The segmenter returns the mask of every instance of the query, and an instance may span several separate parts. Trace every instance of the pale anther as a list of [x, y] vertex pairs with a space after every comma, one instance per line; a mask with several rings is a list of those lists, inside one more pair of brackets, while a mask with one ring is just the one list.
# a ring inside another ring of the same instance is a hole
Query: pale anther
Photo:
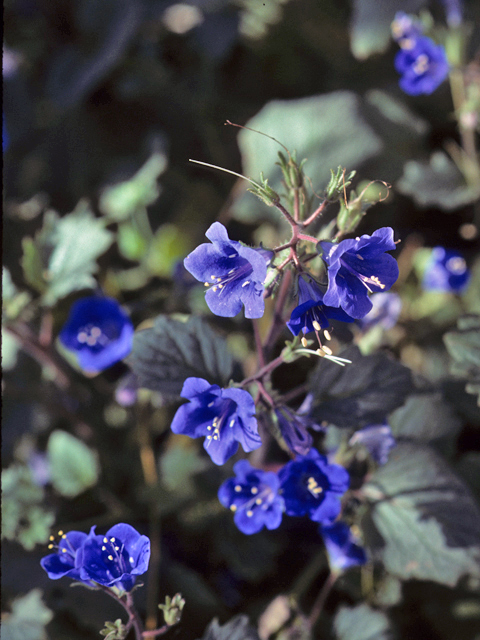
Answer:
[[252, 487], [251, 489], [251, 493], [254, 495], [258, 493], [258, 488], [256, 487]]
[[248, 517], [252, 517], [253, 516], [253, 512], [252, 510], [248, 510], [246, 513], [246, 514]]
[[331, 339], [331, 335], [328, 331], [328, 330], [325, 329], [324, 331], [324, 335], [327, 340], [330, 341]]
[[314, 328], [316, 331], [320, 331], [321, 330], [321, 326], [317, 321], [313, 321], [312, 324]]
[[230, 507], [230, 510], [233, 512], [235, 512], [237, 509], [236, 505], [232, 504]]
[[308, 346], [308, 341], [304, 335], [301, 339], [302, 346], [305, 348]]
[[108, 560], [113, 561], [113, 557], [114, 556], [110, 555], [108, 556]]
[[257, 498], [255, 502], [258, 506], [259, 505], [262, 503], [262, 499], [261, 498]]
[[240, 485], [236, 485], [235, 487], [235, 491], [238, 492], [242, 491], [241, 490], [241, 486]]
[[249, 284], [251, 283], [249, 281], [245, 281], [241, 286], [242, 286], [242, 288], [248, 285]]
[[233, 427], [235, 424], [235, 419], [232, 419], [229, 424], [229, 427]]
[[333, 351], [328, 347], [324, 345], [323, 344], [322, 348], [324, 352], [328, 355], [332, 355]]

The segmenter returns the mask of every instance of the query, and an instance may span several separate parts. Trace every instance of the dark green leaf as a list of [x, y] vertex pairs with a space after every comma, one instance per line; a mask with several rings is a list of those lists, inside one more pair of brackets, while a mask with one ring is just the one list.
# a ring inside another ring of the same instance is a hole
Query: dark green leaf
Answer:
[[311, 377], [311, 390], [315, 398], [312, 414], [317, 421], [326, 421], [340, 427], [352, 427], [357, 428], [365, 424], [382, 422], [389, 413], [402, 404], [412, 389], [411, 371], [382, 352], [363, 357], [357, 347], [351, 347], [339, 354], [353, 362], [343, 367], [327, 360], [321, 360]]
[[12, 604], [11, 613], [2, 613], [1, 632], [2, 640], [46, 640], [45, 626], [50, 622], [53, 616], [52, 612], [45, 606], [41, 599], [42, 593], [39, 589], [34, 589], [25, 595], [14, 600]]
[[99, 466], [96, 454], [82, 442], [65, 431], [57, 430], [50, 435], [47, 447], [52, 483], [56, 490], [63, 496], [74, 497], [96, 484], [99, 474]]
[[140, 386], [169, 395], [178, 395], [187, 377], [200, 377], [222, 386], [228, 383], [233, 369], [233, 359], [227, 348], [226, 341], [212, 330], [206, 322], [197, 317], [190, 317], [186, 323], [164, 316], [158, 316], [155, 320], [154, 327], [137, 332], [134, 337], [133, 348], [128, 361], [138, 380]]
[[353, 608], [347, 607], [342, 607], [335, 617], [334, 626], [337, 640], [388, 640], [392, 637], [389, 619], [383, 612], [375, 610], [366, 604], [362, 604]]
[[217, 619], [214, 619], [207, 628], [201, 640], [259, 640], [258, 634], [255, 628], [249, 624], [249, 618], [245, 615], [238, 615], [222, 626], [219, 624]]
[[365, 541], [373, 556], [383, 561], [385, 567], [391, 574], [404, 579], [413, 578], [436, 581], [453, 587], [464, 573], [480, 576], [480, 510], [468, 488], [448, 467], [443, 459], [430, 448], [409, 443], [400, 443], [391, 451], [388, 463], [377, 471], [363, 489], [369, 501], [370, 509], [363, 522]]
[[468, 186], [459, 170], [449, 157], [441, 151], [433, 153], [428, 163], [410, 160], [405, 164], [403, 176], [396, 185], [401, 192], [412, 197], [418, 205], [425, 207], [436, 206], [445, 211], [453, 210], [477, 200], [480, 195], [480, 187]]
[[453, 361], [450, 368], [453, 375], [467, 379], [466, 392], [478, 395], [478, 403], [480, 407], [480, 316], [476, 315], [470, 315], [459, 318], [457, 325], [457, 330], [444, 334], [444, 340], [445, 344]]
[[452, 409], [442, 398], [441, 393], [431, 393], [422, 395], [415, 395], [409, 398], [403, 407], [396, 410], [389, 418], [389, 423], [395, 437], [427, 442], [450, 435], [455, 435], [461, 427], [461, 422]]

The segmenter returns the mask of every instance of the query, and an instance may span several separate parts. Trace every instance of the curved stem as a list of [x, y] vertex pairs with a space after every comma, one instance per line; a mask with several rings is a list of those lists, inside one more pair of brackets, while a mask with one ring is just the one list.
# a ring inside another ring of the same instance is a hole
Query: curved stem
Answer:
[[312, 630], [317, 621], [320, 616], [324, 606], [329, 594], [335, 583], [340, 574], [334, 573], [330, 573], [329, 577], [328, 577], [318, 595], [311, 610], [310, 614], [308, 618], [308, 624]]
[[125, 596], [120, 597], [111, 589], [103, 585], [98, 585], [102, 591], [108, 595], [120, 604], [128, 614], [129, 618], [127, 625], [126, 624], [127, 631], [133, 628], [135, 635], [135, 640], [142, 640], [143, 628], [140, 618], [134, 604], [132, 595], [129, 591]]
[[240, 384], [240, 386], [244, 386], [251, 383], [262, 379], [266, 375], [272, 372], [276, 368], [282, 364], [283, 364], [283, 359], [282, 354], [266, 365], [265, 365], [255, 374], [243, 380]]

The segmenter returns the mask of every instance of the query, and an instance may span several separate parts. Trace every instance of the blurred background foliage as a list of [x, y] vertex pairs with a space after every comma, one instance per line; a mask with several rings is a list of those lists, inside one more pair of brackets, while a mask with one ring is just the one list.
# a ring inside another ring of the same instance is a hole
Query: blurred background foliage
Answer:
[[[217, 218], [234, 230], [230, 237], [268, 245], [283, 239], [281, 223], [232, 176], [188, 163], [191, 158], [225, 167], [256, 179], [261, 170], [280, 189], [276, 144], [269, 139], [224, 125], [226, 120], [264, 131], [309, 160], [304, 168], [316, 193], [324, 190], [331, 170], [340, 164], [358, 172], [356, 180], [383, 180], [394, 185], [388, 200], [370, 210], [358, 233], [389, 225], [401, 239], [399, 291], [404, 303], [400, 324], [389, 332], [354, 336], [365, 354], [382, 347], [413, 370], [418, 393], [392, 415], [394, 436], [429, 445], [443, 454], [476, 495], [480, 496], [480, 420], [475, 396], [466, 394], [463, 380], [453, 378], [442, 334], [452, 355], [477, 348], [475, 340], [456, 320], [463, 313], [480, 313], [480, 288], [478, 184], [466, 182], [446, 152], [458, 139], [447, 82], [431, 96], [411, 97], [401, 93], [392, 64], [396, 49], [389, 36], [394, 12], [426, 9], [442, 24], [442, 3], [417, 0], [188, 0], [4, 0], [3, 108], [9, 144], [4, 156], [3, 314], [9, 324], [21, 318], [20, 333], [3, 338], [4, 392], [2, 458], [4, 551], [2, 555], [4, 600], [9, 611], [1, 625], [6, 638], [72, 640], [96, 637], [105, 622], [119, 616], [115, 605], [84, 589], [70, 589], [66, 581], [50, 582], [38, 564], [54, 520], [61, 529], [82, 529], [125, 521], [149, 531], [155, 541], [152, 559], [160, 577], [152, 592], [137, 591], [140, 608], [180, 591], [187, 602], [181, 631], [171, 630], [169, 637], [198, 638], [214, 615], [223, 622], [239, 611], [256, 619], [277, 595], [304, 581], [312, 586], [302, 596], [301, 607], [308, 610], [327, 573], [326, 560], [318, 561], [317, 574], [309, 578], [303, 571], [318, 551], [319, 537], [314, 524], [288, 519], [279, 530], [248, 537], [239, 532], [216, 499], [217, 488], [232, 469], [207, 466], [195, 443], [168, 431], [174, 409], [157, 394], [143, 390], [134, 409], [114, 400], [115, 387], [127, 370], [121, 363], [94, 379], [69, 368], [53, 343], [78, 292], [99, 288], [126, 305], [136, 326], [149, 327], [157, 313], [208, 312], [201, 292], [178, 262], [201, 241], [208, 226]], [[375, 606], [389, 608], [401, 638], [416, 640], [477, 640], [480, 620], [479, 581], [463, 579], [455, 589], [456, 575], [441, 585], [399, 573], [392, 564], [378, 579], [378, 592], [369, 591], [372, 577], [362, 573], [342, 582], [328, 602], [317, 637], [330, 637], [334, 615], [336, 637], [362, 640], [359, 622], [366, 611], [351, 607], [363, 592]], [[473, 271], [471, 283], [463, 297], [422, 292], [420, 285], [428, 248], [438, 244], [461, 250]], [[229, 349], [248, 371], [253, 352], [241, 317], [221, 323], [208, 316], [225, 334]], [[480, 3], [465, 1], [465, 21], [472, 26], [467, 55], [478, 78]], [[371, 610], [378, 639], [391, 637], [387, 619]], [[39, 363], [38, 343], [51, 347], [51, 358]], [[292, 368], [295, 384], [306, 373], [303, 361]], [[286, 384], [280, 368], [273, 380], [280, 388]], [[40, 600], [39, 586], [55, 618]]]

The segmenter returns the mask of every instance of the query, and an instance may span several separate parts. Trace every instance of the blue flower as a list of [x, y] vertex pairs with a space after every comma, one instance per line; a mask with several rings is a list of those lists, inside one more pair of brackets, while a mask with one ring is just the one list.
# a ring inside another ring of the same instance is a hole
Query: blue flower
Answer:
[[324, 252], [323, 258], [327, 265], [329, 281], [327, 291], [324, 296], [323, 303], [333, 307], [342, 307], [350, 317], [357, 319], [363, 317], [372, 309], [372, 304], [368, 297], [368, 292], [378, 292], [390, 289], [397, 279], [399, 274], [398, 265], [393, 257], [384, 252], [396, 249], [393, 237], [393, 230], [387, 226], [375, 231], [372, 236], [366, 235], [352, 239], [344, 240], [337, 244], [321, 240], [320, 244]]
[[357, 321], [362, 330], [366, 331], [375, 326], [379, 326], [385, 329], [389, 329], [395, 326], [398, 320], [402, 307], [402, 300], [398, 294], [391, 292], [377, 293], [371, 296], [370, 300], [372, 304], [372, 308], [365, 317]]
[[308, 453], [311, 448], [313, 441], [311, 434], [307, 431], [307, 427], [310, 426], [310, 420], [305, 416], [301, 416], [285, 406], [275, 407], [275, 413], [277, 420], [278, 426], [282, 436], [290, 450], [300, 455], [304, 455]]
[[[55, 580], [65, 576], [82, 582], [80, 575], [80, 569], [76, 563], [77, 554], [89, 536], [85, 533], [78, 531], [71, 531], [66, 534], [59, 532], [61, 537], [58, 546], [54, 544], [54, 537], [50, 536], [49, 550], [57, 546], [57, 551], [41, 559], [40, 563], [42, 567], [47, 573], [49, 578]], [[90, 584], [90, 580], [86, 581]]]
[[352, 533], [350, 528], [343, 522], [339, 521], [329, 525], [322, 525], [319, 530], [323, 538], [328, 555], [331, 568], [334, 571], [342, 571], [350, 567], [365, 564], [367, 559], [364, 549], [358, 544], [358, 540]]
[[453, 28], [457, 27], [461, 24], [462, 20], [462, 15], [463, 9], [462, 4], [462, 0], [442, 0], [445, 8], [446, 16], [446, 20], [448, 25]]
[[402, 11], [395, 13], [395, 17], [391, 25], [392, 37], [402, 48], [408, 49], [412, 49], [415, 45], [417, 39], [422, 36], [423, 32], [421, 23], [409, 15]]
[[399, 82], [400, 88], [410, 95], [430, 94], [444, 81], [448, 74], [449, 70], [449, 66], [444, 47], [436, 44], [429, 38], [424, 36], [417, 39], [413, 48], [400, 50], [396, 55], [394, 63], [396, 69], [402, 76]]
[[252, 396], [245, 390], [234, 388], [222, 389], [217, 385], [212, 385], [204, 379], [191, 377], [185, 381], [180, 396], [191, 401], [179, 408], [174, 417], [171, 426], [173, 432], [177, 434], [183, 434], [193, 438], [205, 436], [204, 447], [215, 464], [222, 465], [236, 452], [240, 443], [246, 453], [260, 447], [261, 441], [258, 431], [255, 415], [255, 406]]
[[284, 509], [284, 500], [279, 493], [280, 487], [280, 480], [275, 473], [262, 471], [251, 466], [247, 460], [241, 460], [234, 465], [235, 477], [227, 480], [222, 484], [218, 492], [218, 497], [222, 505], [231, 509], [234, 514], [234, 521], [239, 530], [248, 535], [259, 532], [264, 526], [270, 530], [278, 528], [281, 522]]
[[267, 263], [263, 252], [244, 246], [238, 242], [229, 239], [226, 229], [221, 223], [215, 222], [210, 226], [205, 235], [212, 243], [202, 244], [186, 257], [184, 261], [185, 268], [198, 280], [204, 283], [207, 288], [205, 299], [211, 311], [218, 316], [227, 317], [232, 317], [238, 314], [244, 304], [246, 318], [261, 318], [264, 312], [263, 287], [267, 272]]
[[324, 295], [318, 284], [308, 276], [306, 281], [302, 276], [298, 279], [299, 295], [299, 305], [293, 309], [290, 319], [287, 323], [287, 326], [294, 335], [298, 335], [302, 330], [304, 334], [314, 331], [318, 333], [321, 329], [328, 329], [330, 319], [340, 320], [346, 322], [353, 322], [353, 319], [344, 311], [337, 307], [326, 306], [323, 302]]
[[148, 537], [141, 535], [131, 526], [127, 524], [121, 523], [110, 528], [104, 536], [95, 534], [95, 527], [92, 528], [88, 537], [80, 548], [76, 560], [76, 566], [80, 571], [80, 576], [83, 581], [92, 581], [102, 585], [110, 587], [115, 586], [124, 591], [130, 591], [134, 585], [137, 575], [143, 574], [147, 571], [150, 557], [150, 541]]
[[435, 247], [433, 250], [425, 271], [422, 284], [423, 288], [428, 291], [440, 291], [445, 292], [460, 293], [464, 291], [469, 284], [470, 274], [465, 261], [461, 254], [453, 250], [447, 250], [442, 247]]
[[391, 449], [396, 446], [396, 441], [392, 434], [390, 427], [385, 424], [381, 425], [371, 425], [363, 428], [353, 434], [349, 441], [349, 445], [361, 445], [365, 447], [374, 461], [382, 465], [386, 463]]
[[339, 515], [341, 508], [340, 498], [349, 487], [349, 474], [344, 468], [338, 465], [328, 463], [327, 458], [312, 448], [307, 455], [298, 457], [288, 463], [279, 471], [279, 475], [286, 507], [287, 515], [302, 516], [308, 514], [313, 521], [324, 523], [332, 522]]
[[59, 337], [62, 344], [68, 349], [73, 351], [77, 356], [80, 367], [87, 372], [96, 372], [104, 370], [128, 355], [131, 350], [134, 330], [132, 323], [126, 313], [114, 299], [93, 296], [81, 299], [75, 302], [72, 307], [67, 321], [62, 329]]

